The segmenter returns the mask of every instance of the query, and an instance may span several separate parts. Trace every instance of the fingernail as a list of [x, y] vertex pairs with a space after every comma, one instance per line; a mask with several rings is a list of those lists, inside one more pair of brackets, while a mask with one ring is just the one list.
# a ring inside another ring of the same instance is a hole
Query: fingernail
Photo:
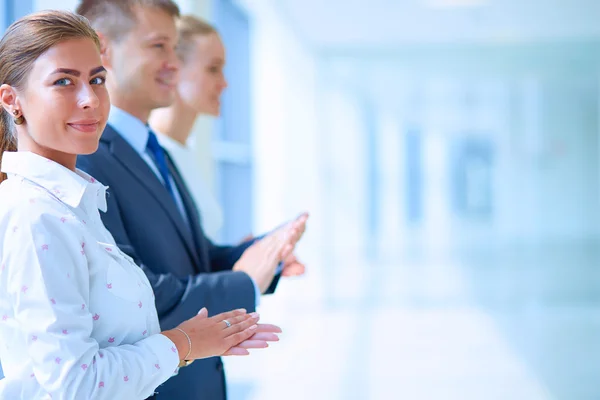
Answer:
[[253, 318], [258, 318], [259, 316], [259, 314], [255, 312], [254, 312], [249, 315]]
[[257, 329], [257, 325], [254, 325], [249, 328], [251, 330], [256, 330]]
[[245, 313], [247, 310], [243, 308], [239, 308], [241, 309], [237, 309], [236, 311]]

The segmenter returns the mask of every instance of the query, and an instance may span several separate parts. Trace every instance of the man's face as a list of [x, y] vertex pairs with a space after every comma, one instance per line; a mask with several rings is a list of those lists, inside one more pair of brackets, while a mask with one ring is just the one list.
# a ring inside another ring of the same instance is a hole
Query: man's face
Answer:
[[134, 7], [135, 23], [132, 29], [123, 37], [118, 40], [107, 40], [103, 60], [109, 74], [107, 85], [114, 104], [135, 116], [145, 121], [153, 109], [169, 106], [174, 100], [179, 68], [179, 64], [175, 51], [177, 36], [175, 19], [163, 10], [153, 7]]

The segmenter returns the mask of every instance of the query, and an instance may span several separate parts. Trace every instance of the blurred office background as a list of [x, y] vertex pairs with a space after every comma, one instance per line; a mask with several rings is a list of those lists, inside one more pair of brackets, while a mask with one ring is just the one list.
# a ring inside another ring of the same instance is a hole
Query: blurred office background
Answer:
[[[199, 121], [194, 143], [202, 166], [198, 173], [211, 184], [222, 205], [226, 219], [219, 239], [235, 242], [250, 232], [262, 232], [306, 209], [311, 213], [308, 230], [297, 252], [309, 267], [306, 277], [282, 282], [277, 294], [261, 303], [262, 319], [283, 325], [282, 341], [267, 351], [227, 361], [230, 400], [361, 399], [503, 399], [511, 400], [600, 399], [600, 246], [600, 2], [596, 0], [180, 0], [181, 11], [202, 16], [218, 26], [227, 48], [229, 87], [224, 95], [223, 118]], [[74, 0], [1, 0], [0, 19], [5, 26], [18, 16], [37, 9], [74, 7]]]

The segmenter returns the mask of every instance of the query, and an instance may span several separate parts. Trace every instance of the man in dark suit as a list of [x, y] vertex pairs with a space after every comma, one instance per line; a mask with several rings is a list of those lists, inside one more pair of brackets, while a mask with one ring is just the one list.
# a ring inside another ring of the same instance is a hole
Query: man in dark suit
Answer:
[[[213, 314], [238, 308], [254, 311], [261, 294], [274, 292], [279, 276], [278, 265], [284, 256], [290, 253], [303, 232], [306, 216], [280, 227], [270, 235], [287, 236], [285, 249], [279, 245], [280, 240], [260, 240], [236, 246], [217, 246], [206, 238], [199, 223], [198, 211], [178, 171], [147, 125], [148, 116], [153, 109], [169, 105], [173, 99], [178, 67], [175, 49], [177, 38], [175, 20], [179, 14], [177, 6], [172, 0], [82, 0], [76, 11], [88, 18], [100, 36], [103, 63], [108, 72], [107, 85], [113, 106], [97, 152], [80, 158], [77, 166], [108, 186], [108, 211], [103, 216], [103, 221], [121, 249], [127, 253], [142, 267], [154, 289], [156, 305], [162, 328], [169, 329], [194, 315], [204, 306]], [[178, 374], [158, 389], [156, 399], [225, 399], [226, 393], [223, 365], [219, 358], [198, 361], [180, 370]], [[255, 335], [269, 335], [268, 327]]]

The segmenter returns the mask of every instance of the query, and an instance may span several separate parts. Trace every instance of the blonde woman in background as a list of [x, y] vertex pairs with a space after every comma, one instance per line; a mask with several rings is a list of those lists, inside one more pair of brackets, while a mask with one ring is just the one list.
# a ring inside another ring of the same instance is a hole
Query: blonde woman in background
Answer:
[[220, 97], [227, 84], [223, 74], [223, 69], [225, 62], [225, 50], [217, 32], [210, 24], [192, 16], [182, 16], [177, 23], [179, 38], [178, 55], [183, 64], [180, 71], [180, 79], [177, 90], [177, 100], [171, 107], [154, 110], [149, 122], [157, 134], [160, 142], [169, 152], [179, 167], [200, 211], [203, 229], [209, 238], [216, 239], [223, 224], [223, 213], [222, 208], [212, 191], [199, 174], [200, 166], [193, 148], [192, 130], [199, 116], [204, 115], [215, 117], [220, 116]]
[[[161, 143], [171, 154], [178, 165], [191, 192], [200, 210], [203, 228], [206, 226], [211, 234], [216, 234], [222, 225], [223, 217], [220, 205], [199, 174], [199, 165], [193, 150], [189, 143], [195, 123], [200, 116], [205, 115], [219, 118], [221, 111], [221, 95], [228, 85], [223, 71], [226, 61], [225, 48], [218, 32], [211, 24], [191, 15], [183, 15], [176, 21], [179, 40], [177, 53], [181, 63], [175, 99], [171, 106], [154, 110], [150, 116], [149, 123], [158, 136]], [[304, 274], [305, 267], [292, 252], [285, 260], [282, 271], [282, 276], [296, 276]], [[302, 228], [308, 218], [308, 214], [301, 214], [296, 221]], [[250, 236], [244, 240], [251, 240]]]

